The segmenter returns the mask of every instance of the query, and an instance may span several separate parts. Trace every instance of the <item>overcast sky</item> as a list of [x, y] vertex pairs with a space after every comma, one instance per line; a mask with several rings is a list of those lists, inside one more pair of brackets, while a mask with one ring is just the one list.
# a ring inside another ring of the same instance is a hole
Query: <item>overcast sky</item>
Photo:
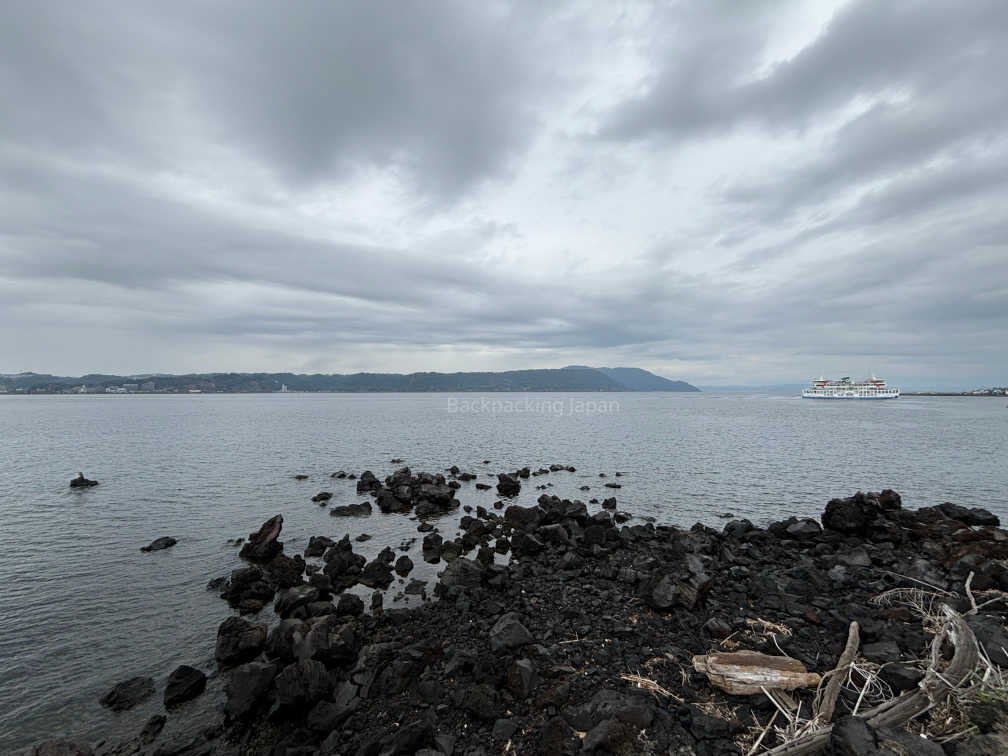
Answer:
[[974, 1], [583, 3], [535, 2], [52, 2], [3, 2], [0, 19], [0, 372], [383, 371], [506, 369], [584, 364], [640, 366], [703, 385], [804, 381], [819, 373], [860, 376], [873, 371], [911, 387], [1008, 384], [1008, 7], [1004, 0]]

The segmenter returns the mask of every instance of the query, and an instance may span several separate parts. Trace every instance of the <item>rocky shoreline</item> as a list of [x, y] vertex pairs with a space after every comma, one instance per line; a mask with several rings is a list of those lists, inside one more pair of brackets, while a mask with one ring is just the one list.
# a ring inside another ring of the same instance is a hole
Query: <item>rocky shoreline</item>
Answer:
[[[596, 506], [543, 494], [532, 508], [506, 504], [526, 480], [567, 466], [500, 473], [496, 487], [503, 498], [492, 510], [464, 507], [455, 495], [465, 474], [453, 467], [444, 475], [399, 470], [380, 482], [371, 472], [346, 477], [383, 512], [419, 517], [424, 561], [446, 565], [433, 586], [408, 578], [414, 566], [409, 556], [387, 547], [371, 562], [355, 552], [352, 538], [313, 537], [301, 554], [285, 554], [279, 514], [247, 538], [240, 554], [247, 564], [210, 584], [235, 611], [219, 627], [215, 654], [227, 700], [204, 727], [183, 737], [160, 735], [170, 708], [130, 740], [91, 747], [57, 740], [28, 749], [35, 756], [99, 754], [307, 756], [337, 754], [690, 754], [760, 754], [793, 737], [784, 720], [807, 721], [817, 694], [845, 651], [852, 622], [859, 631], [855, 663], [844, 672], [824, 753], [1008, 753], [1004, 693], [987, 680], [979, 695], [944, 698], [907, 727], [873, 727], [850, 712], [919, 689], [928, 667], [952, 653], [940, 644], [930, 657], [937, 606], [962, 615], [993, 671], [1008, 670], [1008, 633], [1005, 629], [1008, 535], [991, 512], [948, 504], [909, 511], [890, 490], [831, 500], [819, 520], [791, 518], [760, 528], [745, 520], [731, 520], [720, 530], [699, 525], [687, 530], [635, 520], [608, 500]], [[794, 690], [738, 693], [712, 672], [716, 663], [737, 661], [745, 650], [771, 657], [798, 682]], [[198, 669], [179, 667], [165, 691], [166, 705], [202, 695], [207, 680]], [[387, 596], [394, 590], [431, 598], [412, 608], [393, 608]], [[449, 539], [437, 530], [461, 505], [460, 537]], [[271, 605], [279, 620], [269, 625], [256, 617]], [[128, 681], [146, 696], [154, 692], [146, 682]], [[374, 591], [366, 602], [358, 586]]]

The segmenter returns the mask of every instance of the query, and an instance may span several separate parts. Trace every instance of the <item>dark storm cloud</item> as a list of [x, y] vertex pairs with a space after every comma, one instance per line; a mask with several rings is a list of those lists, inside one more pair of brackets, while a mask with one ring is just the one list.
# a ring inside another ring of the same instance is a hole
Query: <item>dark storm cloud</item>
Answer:
[[[678, 366], [734, 384], [744, 364], [756, 380], [803, 378], [826, 360], [892, 362], [908, 374], [962, 371], [986, 363], [992, 376], [1008, 369], [1001, 345], [1008, 311], [1007, 237], [1008, 89], [1002, 86], [1008, 14], [1001, 3], [846, 3], [819, 29], [788, 19], [793, 5], [716, 2], [627, 7], [453, 2], [251, 3], [14, 3], [0, 14], [0, 355], [0, 369], [83, 370], [347, 369], [516, 367], [587, 362]], [[427, 362], [443, 352], [458, 355], [444, 365]]]

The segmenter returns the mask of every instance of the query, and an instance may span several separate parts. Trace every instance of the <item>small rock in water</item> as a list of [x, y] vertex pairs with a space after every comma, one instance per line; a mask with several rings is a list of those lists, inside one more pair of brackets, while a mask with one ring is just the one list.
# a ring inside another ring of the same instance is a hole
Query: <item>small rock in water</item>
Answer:
[[153, 678], [138, 676], [122, 682], [115, 686], [100, 699], [101, 705], [116, 712], [128, 710], [150, 697], [154, 692], [155, 688]]
[[188, 665], [180, 665], [169, 676], [164, 693], [164, 703], [166, 707], [171, 707], [195, 697], [202, 693], [206, 686], [207, 677], [203, 672]]
[[296, 480], [307, 480], [309, 476], [305, 474], [296, 474], [292, 477]]
[[312, 497], [312, 501], [317, 503], [329, 501], [333, 496], [332, 492], [325, 491], [321, 491]]
[[71, 480], [70, 485], [71, 488], [84, 487], [91, 487], [99, 484], [98, 480], [91, 480], [86, 478], [83, 473], [79, 472], [77, 478]]
[[140, 551], [147, 552], [156, 551], [166, 549], [176, 545], [177, 541], [176, 539], [168, 536], [164, 536], [156, 539], [146, 546], [141, 548]]

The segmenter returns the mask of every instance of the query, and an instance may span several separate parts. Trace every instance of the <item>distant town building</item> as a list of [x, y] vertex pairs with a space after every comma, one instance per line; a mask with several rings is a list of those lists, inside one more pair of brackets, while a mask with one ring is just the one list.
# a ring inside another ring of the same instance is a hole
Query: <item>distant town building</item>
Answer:
[[146, 381], [139, 386], [142, 391], [155, 391], [155, 381]]
[[105, 389], [105, 393], [119, 394], [123, 394], [127, 393], [127, 389], [122, 386], [110, 386]]
[[286, 393], [288, 392], [288, 388], [286, 384], [281, 384], [280, 392], [282, 393]]
[[136, 392], [139, 388], [139, 384], [135, 383], [123, 383], [122, 388], [128, 392]]

